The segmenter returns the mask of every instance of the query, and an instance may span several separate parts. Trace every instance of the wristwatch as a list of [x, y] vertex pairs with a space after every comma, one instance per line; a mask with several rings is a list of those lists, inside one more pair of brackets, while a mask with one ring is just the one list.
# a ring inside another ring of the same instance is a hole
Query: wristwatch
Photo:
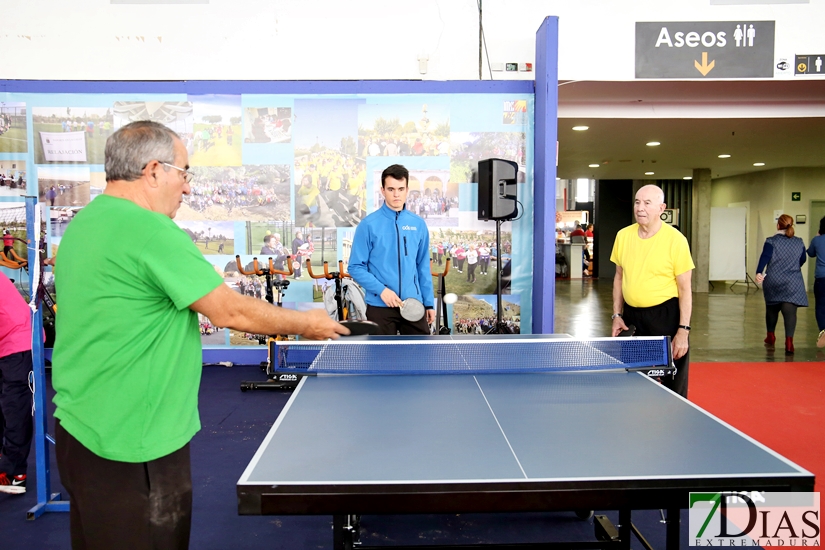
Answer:
[[678, 328], [683, 329], [689, 332], [690, 332], [691, 328], [689, 325], [678, 325]]
[[611, 320], [613, 320], [618, 317], [619, 318], [623, 317], [621, 313], [615, 313], [611, 316]]

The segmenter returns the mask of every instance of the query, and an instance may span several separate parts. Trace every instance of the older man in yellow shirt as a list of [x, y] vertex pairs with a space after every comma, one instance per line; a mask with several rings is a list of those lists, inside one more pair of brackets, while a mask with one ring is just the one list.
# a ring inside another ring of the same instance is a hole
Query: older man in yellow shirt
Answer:
[[687, 398], [688, 381], [690, 320], [692, 311], [691, 276], [694, 265], [686, 238], [676, 229], [662, 222], [660, 216], [666, 207], [663, 190], [654, 185], [646, 185], [637, 192], [634, 204], [636, 223], [618, 232], [610, 259], [617, 265], [613, 288], [612, 336], [616, 336], [630, 325], [635, 326], [637, 336], [670, 336], [672, 340], [672, 351], [677, 371], [675, 377], [663, 380], [664, 385]]

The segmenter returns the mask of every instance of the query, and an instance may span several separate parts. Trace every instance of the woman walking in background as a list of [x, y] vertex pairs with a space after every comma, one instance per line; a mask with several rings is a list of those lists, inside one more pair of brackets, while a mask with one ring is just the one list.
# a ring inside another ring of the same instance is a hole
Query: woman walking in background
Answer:
[[784, 214], [779, 217], [777, 224], [777, 233], [766, 240], [757, 268], [756, 283], [763, 283], [764, 296], [766, 303], [766, 316], [767, 336], [764, 341], [771, 349], [776, 341], [775, 330], [780, 311], [783, 316], [785, 331], [785, 354], [794, 354], [793, 338], [797, 319], [797, 307], [808, 307], [808, 302], [801, 267], [806, 262], [806, 253], [803, 241], [794, 235], [793, 220], [791, 216]]
[[816, 258], [814, 289], [815, 305], [815, 314], [819, 332], [816, 344], [819, 349], [825, 347], [825, 216], [820, 221], [818, 235], [812, 239], [809, 247], [807, 253], [811, 258]]

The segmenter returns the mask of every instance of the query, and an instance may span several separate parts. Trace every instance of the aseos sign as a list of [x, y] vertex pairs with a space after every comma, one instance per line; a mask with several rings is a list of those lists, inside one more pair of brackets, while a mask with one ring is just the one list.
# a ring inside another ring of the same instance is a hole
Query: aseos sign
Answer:
[[636, 22], [636, 51], [635, 78], [695, 78], [700, 79], [723, 78], [773, 78], [774, 41], [775, 21], [733, 21], [729, 22]]

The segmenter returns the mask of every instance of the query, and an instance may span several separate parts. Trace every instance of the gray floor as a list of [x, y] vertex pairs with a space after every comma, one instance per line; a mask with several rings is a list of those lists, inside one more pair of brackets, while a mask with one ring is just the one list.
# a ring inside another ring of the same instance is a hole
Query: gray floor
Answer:
[[[809, 308], [798, 308], [798, 320], [794, 338], [795, 354], [787, 356], [784, 351], [785, 332], [781, 316], [776, 331], [777, 341], [776, 350], [767, 349], [763, 341], [766, 335], [765, 320], [765, 304], [762, 291], [743, 285], [736, 285], [732, 288], [717, 282], [714, 290], [706, 294], [694, 293], [690, 343], [690, 362], [760, 362], [825, 361], [825, 348], [819, 350], [815, 344], [818, 331], [814, 314], [814, 297], [809, 293]], [[555, 333], [567, 333], [579, 338], [609, 336], [612, 310], [612, 279], [584, 279], [580, 280], [556, 280]]]

